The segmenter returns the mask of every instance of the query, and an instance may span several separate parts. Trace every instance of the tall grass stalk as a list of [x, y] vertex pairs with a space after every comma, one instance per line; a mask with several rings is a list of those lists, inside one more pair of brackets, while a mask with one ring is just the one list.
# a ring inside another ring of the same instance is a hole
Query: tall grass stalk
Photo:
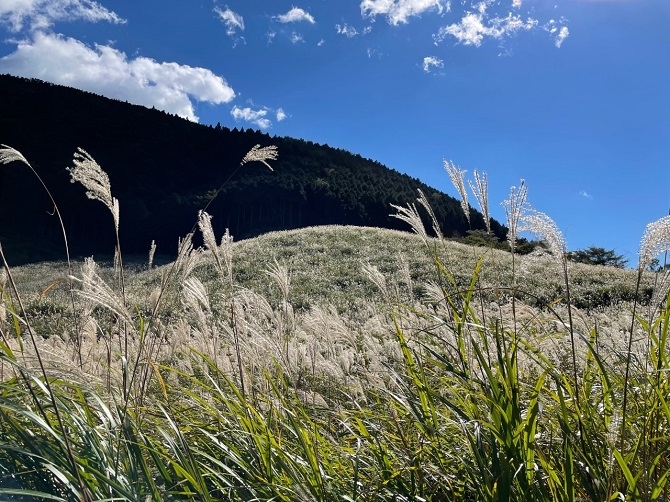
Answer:
[[[17, 150], [7, 145], [2, 144], [0, 147], [0, 164], [6, 164], [17, 161], [27, 166], [36, 178], [46, 193], [53, 206], [53, 210], [57, 217], [63, 238], [66, 258], [68, 287], [73, 314], [75, 310], [75, 297], [73, 285], [71, 277], [72, 275], [72, 267], [66, 229], [60, 210], [51, 192], [46, 185], [41, 177], [25, 157], [24, 155]], [[77, 354], [81, 366], [83, 363], [81, 348], [81, 328], [78, 317], [76, 319], [76, 327], [75, 342], [78, 348]]]
[[[32, 376], [21, 369], [19, 371], [33, 400], [33, 403], [37, 405], [44, 423], [50, 425], [51, 421], [47, 415], [45, 408], [39, 403], [36, 393], [39, 392], [39, 387], [43, 387], [44, 391], [48, 398], [55, 414], [55, 420], [63, 439], [61, 448], [62, 447], [66, 453], [69, 464], [69, 470], [79, 482], [82, 486], [81, 474], [75, 459], [70, 442], [66, 433], [65, 424], [60, 412], [59, 405], [51, 386], [49, 378], [36, 341], [36, 336], [33, 330], [20, 294], [15, 282], [3, 251], [2, 245], [0, 242], [0, 258], [2, 262], [7, 279], [17, 301], [22, 318], [16, 321], [24, 323], [34, 350], [42, 376], [42, 381], [35, 381], [38, 387], [37, 391], [33, 387], [31, 383]], [[91, 500], [87, 491], [82, 491], [81, 498], [86, 501]], [[17, 337], [21, 333], [17, 331]], [[7, 354], [11, 356], [11, 352]]]

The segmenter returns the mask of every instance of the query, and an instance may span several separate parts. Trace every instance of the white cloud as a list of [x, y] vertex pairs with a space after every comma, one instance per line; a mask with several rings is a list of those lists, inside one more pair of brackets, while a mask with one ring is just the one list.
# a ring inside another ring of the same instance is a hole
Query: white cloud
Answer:
[[303, 38], [302, 34], [301, 34], [297, 32], [293, 32], [289, 35], [289, 39], [293, 45], [299, 43], [304, 42], [304, 38]]
[[569, 31], [568, 27], [564, 26], [562, 27], [561, 27], [557, 36], [555, 40], [555, 44], [557, 48], [560, 48], [565, 39], [569, 36]]
[[361, 13], [363, 17], [374, 17], [378, 15], [386, 16], [389, 23], [393, 25], [403, 24], [408, 22], [408, 18], [412, 16], [418, 16], [425, 12], [437, 9], [438, 13], [442, 13], [446, 9], [448, 13], [450, 6], [450, 2], [442, 0], [362, 0], [360, 4]]
[[512, 3], [512, 7], [515, 8], [521, 8], [523, 0], [513, 0]]
[[235, 97], [235, 93], [225, 80], [207, 69], [168, 62], [160, 63], [146, 57], [127, 58], [126, 54], [109, 46], [97, 45], [92, 48], [75, 39], [37, 32], [33, 40], [20, 42], [16, 51], [0, 59], [0, 72], [40, 79], [89, 91], [109, 97], [163, 110], [194, 121], [198, 121], [191, 99], [214, 104], [227, 103]]
[[326, 42], [325, 39], [321, 39], [317, 44], [318, 48], [319, 47], [323, 46]]
[[267, 43], [268, 45], [272, 44], [277, 34], [277, 32], [273, 31], [268, 31], [270, 32], [266, 33]]
[[257, 125], [259, 128], [264, 129], [271, 127], [272, 123], [266, 116], [269, 110], [265, 109], [253, 110], [249, 107], [241, 108], [235, 105], [231, 111], [231, 115], [237, 120], [242, 120]]
[[372, 30], [372, 26], [370, 25], [364, 28], [362, 33], [365, 35], [369, 34]]
[[514, 15], [510, 13], [505, 17], [496, 17], [488, 19], [486, 11], [488, 4], [484, 2], [477, 4], [477, 12], [467, 12], [460, 22], [443, 27], [433, 37], [436, 44], [441, 42], [448, 36], [454, 37], [457, 41], [466, 45], [472, 45], [479, 47], [485, 37], [490, 37], [494, 39], [500, 39], [506, 36], [511, 36], [520, 31], [529, 31], [537, 27], [538, 21], [528, 17], [524, 22], [519, 15]]
[[432, 68], [436, 68], [440, 69], [444, 68], [444, 64], [443, 60], [433, 56], [427, 56], [429, 57], [424, 57], [423, 62], [423, 71], [426, 73], [430, 73], [432, 70]]
[[579, 195], [585, 198], [592, 199], [594, 198], [591, 195], [585, 191], [581, 190], [583, 191], [578, 192], [578, 196]]
[[335, 26], [337, 33], [345, 36], [348, 38], [352, 38], [358, 35], [358, 33], [356, 29], [346, 23], [342, 24], [344, 25], [336, 24]]
[[33, 31], [50, 27], [56, 22], [81, 20], [91, 22], [105, 21], [113, 23], [125, 23], [126, 21], [112, 11], [108, 10], [97, 2], [92, 0], [1, 0], [0, 5], [0, 23], [7, 25], [12, 32], [20, 32], [27, 23]]
[[219, 16], [221, 20], [225, 25], [227, 29], [226, 30], [227, 35], [231, 36], [231, 37], [235, 35], [237, 30], [244, 31], [245, 27], [243, 17], [240, 15], [234, 12], [226, 6], [226, 10], [222, 10], [218, 7], [214, 7], [214, 12]]
[[566, 22], [565, 18], [561, 18], [558, 22], [553, 19], [549, 20], [542, 28], [550, 34], [554, 39], [555, 47], [560, 48], [565, 39], [569, 36], [569, 31], [568, 27], [563, 24]]
[[276, 112], [276, 120], [280, 122], [287, 118], [287, 114], [284, 112], [282, 108], [279, 108]]
[[311, 14], [302, 9], [297, 7], [294, 7], [286, 13], [275, 17], [279, 22], [284, 23], [289, 23], [305, 21], [311, 24], [315, 24], [315, 20]]
[[368, 58], [372, 59], [371, 58], [375, 57], [380, 59], [383, 55], [379, 50], [372, 48], [367, 48], [366, 52], [368, 57]]

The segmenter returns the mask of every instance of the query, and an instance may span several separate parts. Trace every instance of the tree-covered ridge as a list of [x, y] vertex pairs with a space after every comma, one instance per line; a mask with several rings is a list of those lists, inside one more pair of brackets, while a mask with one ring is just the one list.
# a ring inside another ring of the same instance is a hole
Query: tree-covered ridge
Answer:
[[[72, 165], [73, 154], [78, 146], [87, 150], [109, 174], [113, 193], [120, 202], [122, 240], [126, 253], [145, 253], [154, 238], [160, 253], [173, 254], [179, 236], [189, 232], [197, 213], [223, 185], [222, 191], [208, 210], [214, 217], [213, 222], [217, 233], [228, 227], [236, 239], [255, 236], [268, 231], [327, 224], [347, 224], [401, 229], [403, 223], [390, 217], [391, 204], [404, 205], [415, 200], [419, 188], [426, 194], [447, 236], [464, 236], [470, 228], [456, 200], [411, 177], [347, 151], [288, 137], [272, 137], [264, 132], [199, 125], [163, 112], [36, 80], [4, 75], [0, 77], [0, 142], [20, 150], [46, 182], [63, 214], [72, 252], [77, 256], [109, 251], [114, 237], [105, 224], [104, 209], [89, 202], [79, 188], [71, 184], [65, 168]], [[51, 203], [36, 184], [35, 179], [14, 164], [0, 168], [0, 239], [14, 263], [62, 256], [62, 235], [53, 219]], [[255, 144], [276, 145], [280, 151], [273, 173], [260, 164], [239, 165], [246, 152]], [[484, 229], [482, 215], [473, 210], [472, 229]], [[504, 228], [494, 220], [492, 229], [498, 238], [504, 238]]]

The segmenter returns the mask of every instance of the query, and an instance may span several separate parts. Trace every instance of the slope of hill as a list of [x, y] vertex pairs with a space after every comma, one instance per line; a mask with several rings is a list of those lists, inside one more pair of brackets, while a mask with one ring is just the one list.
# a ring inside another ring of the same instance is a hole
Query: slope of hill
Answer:
[[[549, 501], [558, 493], [546, 480], [573, 484], [584, 500], [614, 500], [610, 491], [638, 489], [627, 481], [653, 471], [636, 458], [639, 444], [651, 444], [656, 459], [670, 458], [669, 419], [664, 399], [669, 390], [667, 283], [645, 272], [638, 303], [637, 271], [581, 264], [569, 268], [572, 307], [564, 302], [566, 289], [556, 257], [534, 254], [523, 256], [385, 229], [332, 225], [269, 233], [240, 242], [211, 245], [164, 267], [127, 270], [124, 289], [111, 268], [98, 269], [91, 261], [75, 268], [77, 294], [69, 296], [67, 281], [53, 281], [68, 271], [63, 263], [38, 263], [12, 269], [22, 300], [19, 321], [9, 295], [0, 295], [0, 406], [3, 444], [0, 450], [0, 496], [20, 492], [36, 499], [80, 500], [85, 489], [89, 500], [252, 500], [379, 500], [497, 500], [498, 479], [505, 479], [507, 499]], [[608, 463], [625, 433], [606, 421], [621, 416], [631, 441], [623, 441], [626, 462]], [[529, 456], [542, 462], [517, 477]], [[512, 431], [532, 431], [521, 440], [508, 441]], [[629, 408], [618, 398], [630, 391]], [[500, 450], [515, 461], [499, 462]], [[593, 467], [579, 462], [594, 457]]]
[[[198, 212], [223, 184], [223, 189], [209, 209], [217, 233], [228, 227], [237, 240], [269, 231], [328, 224], [360, 225], [403, 229], [402, 223], [389, 217], [391, 203], [402, 205], [415, 200], [419, 188], [426, 193], [447, 236], [464, 235], [469, 228], [456, 200], [414, 179], [347, 151], [292, 138], [271, 137], [261, 132], [199, 125], [165, 113], [44, 82], [2, 75], [0, 79], [0, 142], [21, 151], [50, 188], [63, 216], [72, 253], [77, 256], [105, 252], [113, 248], [113, 230], [110, 216], [101, 204], [86, 199], [82, 186], [71, 184], [65, 168], [72, 165], [73, 152], [80, 146], [90, 153], [109, 175], [114, 196], [120, 200], [122, 248], [128, 253], [144, 253], [155, 239], [159, 253], [175, 253], [178, 237], [190, 231]], [[63, 257], [62, 236], [49, 199], [31, 173], [17, 163], [0, 167], [0, 238], [8, 258], [15, 263]], [[248, 164], [239, 169], [239, 162], [254, 144], [278, 146], [279, 158], [272, 173], [261, 165]], [[473, 210], [472, 219], [474, 229], [485, 227], [481, 214]], [[492, 226], [497, 237], [504, 238], [504, 228], [495, 220]]]

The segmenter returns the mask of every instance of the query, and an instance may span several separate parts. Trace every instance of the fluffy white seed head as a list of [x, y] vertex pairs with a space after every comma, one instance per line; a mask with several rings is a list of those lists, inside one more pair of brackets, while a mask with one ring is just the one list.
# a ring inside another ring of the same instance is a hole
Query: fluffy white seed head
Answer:
[[666, 300], [668, 295], [670, 291], [670, 268], [664, 272], [661, 273], [661, 277], [657, 282], [655, 286], [651, 302], [651, 306], [656, 306], [662, 304], [662, 302]]
[[148, 264], [148, 268], [151, 269], [153, 265], [154, 257], [156, 249], [156, 245], [155, 240], [152, 240], [150, 247], [149, 254]]
[[217, 244], [211, 222], [212, 216], [204, 211], [199, 211], [198, 216], [198, 227], [201, 232], [203, 237], [203, 241], [206, 249], [216, 254]]
[[261, 147], [260, 145], [255, 145], [245, 156], [242, 160], [240, 165], [243, 165], [249, 162], [257, 161], [262, 163], [269, 169], [273, 172], [273, 169], [267, 161], [271, 160], [275, 161], [278, 157], [277, 147], [273, 145], [265, 147]]
[[521, 215], [520, 221], [521, 225], [518, 231], [527, 231], [532, 233], [548, 245], [553, 257], [557, 259], [561, 265], [566, 258], [567, 249], [567, 245], [563, 235], [554, 221], [547, 214], [534, 210], [528, 210]]
[[512, 186], [510, 190], [510, 195], [508, 199], [502, 202], [506, 215], [506, 219], [508, 230], [507, 239], [512, 253], [514, 253], [518, 236], [518, 228], [519, 220], [525, 208], [527, 195], [527, 188], [523, 179], [522, 179], [518, 189], [516, 186]]
[[278, 263], [276, 259], [275, 259], [273, 264], [269, 266], [266, 273], [272, 278], [281, 291], [284, 302], [288, 301], [290, 286], [290, 274], [287, 267]]
[[201, 255], [199, 251], [194, 249], [192, 242], [193, 232], [189, 232], [184, 238], [180, 238], [178, 242], [178, 255], [175, 264], [175, 270], [181, 273], [182, 281], [185, 281], [190, 275], [200, 260]]
[[441, 240], [443, 239], [443, 235], [440, 228], [439, 224], [433, 210], [424, 193], [419, 189], [418, 190], [420, 195], [418, 199], [417, 199], [420, 204], [425, 208], [431, 218], [433, 227], [433, 232], [434, 230], [436, 236]]
[[461, 206], [469, 225], [470, 223], [470, 214], [467, 191], [465, 186], [464, 175], [467, 171], [463, 170], [459, 170], [457, 166], [453, 162], [443, 159], [444, 168], [447, 172], [452, 183], [457, 190], [461, 198]]
[[652, 259], [661, 253], [670, 250], [670, 214], [654, 222], [648, 224], [646, 228], [640, 243], [639, 260], [638, 269], [643, 270], [648, 266]]
[[30, 165], [24, 156], [17, 150], [7, 145], [2, 144], [0, 150], [0, 164], [7, 164], [14, 161], [18, 161], [30, 166]]
[[491, 233], [491, 226], [488, 202], [488, 181], [486, 172], [482, 172], [481, 177], [476, 168], [473, 173], [476, 182], [469, 181], [469, 185], [481, 209], [486, 227], [489, 234]]
[[364, 263], [362, 269], [364, 274], [381, 292], [384, 298], [389, 298], [386, 282], [385, 276], [381, 273], [377, 267], [368, 263]]
[[391, 205], [397, 212], [397, 213], [389, 215], [409, 224], [413, 231], [420, 236], [426, 246], [428, 246], [428, 236], [421, 218], [414, 204], [410, 204], [406, 207], [403, 207], [392, 204]]
[[232, 284], [232, 260], [233, 254], [232, 252], [233, 236], [230, 235], [228, 227], [221, 239], [219, 249], [224, 269], [225, 276], [229, 279], [229, 283]]
[[74, 167], [67, 169], [71, 176], [71, 183], [80, 182], [87, 190], [86, 194], [88, 198], [100, 201], [107, 206], [112, 214], [117, 232], [119, 224], [119, 205], [117, 200], [111, 195], [111, 187], [108, 176], [101, 167], [86, 151], [78, 147], [73, 160]]
[[196, 277], [190, 277], [184, 281], [182, 294], [187, 305], [198, 305], [207, 311], [211, 310], [208, 293], [203, 283]]
[[82, 278], [70, 277], [75, 281], [80, 283], [82, 287], [77, 292], [81, 297], [103, 307], [115, 314], [132, 328], [133, 322], [132, 317], [125, 304], [124, 299], [115, 292], [97, 273], [97, 267], [92, 259], [87, 259], [82, 269]]

